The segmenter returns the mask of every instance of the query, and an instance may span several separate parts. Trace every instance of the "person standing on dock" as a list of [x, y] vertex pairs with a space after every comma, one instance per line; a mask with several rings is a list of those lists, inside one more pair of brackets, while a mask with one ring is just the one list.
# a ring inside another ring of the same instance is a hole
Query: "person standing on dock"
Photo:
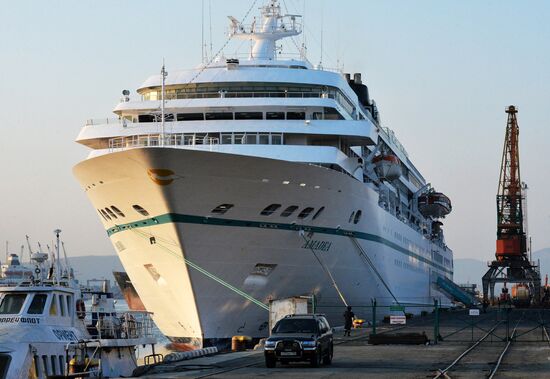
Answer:
[[352, 306], [347, 306], [347, 310], [343, 314], [345, 322], [344, 329], [344, 336], [350, 336], [350, 331], [352, 326], [353, 320], [355, 316], [352, 310]]

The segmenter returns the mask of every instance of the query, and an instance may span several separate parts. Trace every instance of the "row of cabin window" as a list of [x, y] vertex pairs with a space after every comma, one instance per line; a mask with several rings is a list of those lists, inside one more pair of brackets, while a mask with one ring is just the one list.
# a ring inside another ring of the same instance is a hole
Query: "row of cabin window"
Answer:
[[[111, 221], [111, 220], [125, 217], [125, 215], [120, 209], [113, 205], [110, 206], [103, 209], [97, 209], [98, 212], [102, 217], [105, 221]], [[144, 216], [149, 216], [149, 212], [139, 205], [135, 204], [132, 207], [135, 211]]]
[[[182, 121], [227, 120], [264, 120], [264, 112], [210, 112], [208, 113], [179, 113], [175, 115], [171, 113], [165, 114], [165, 121]], [[270, 120], [305, 120], [306, 116], [305, 112], [265, 112], [265, 119]], [[161, 122], [161, 114], [146, 114], [138, 116], [138, 123]]]
[[[223, 85], [217, 84], [215, 85], [195, 84], [186, 88], [168, 89], [165, 92], [165, 99], [221, 98], [233, 98], [237, 97], [242, 98], [267, 97], [326, 98], [335, 99], [350, 115], [354, 115], [356, 109], [352, 101], [347, 98], [339, 88], [330, 86], [308, 85], [295, 86], [286, 84], [277, 86], [272, 83], [242, 83], [242, 85], [237, 85], [234, 83], [224, 83]], [[156, 101], [161, 99], [161, 93], [160, 89], [154, 89], [143, 93], [143, 100], [149, 100]]]
[[[72, 296], [68, 295], [54, 294], [50, 305], [49, 314], [51, 316], [56, 316], [59, 314], [63, 317], [72, 315], [73, 310], [72, 305]], [[28, 294], [6, 294], [3, 298], [0, 304], [0, 314], [19, 314], [24, 304]], [[36, 293], [28, 307], [26, 314], [30, 314], [39, 315], [43, 314], [48, 296], [47, 294]], [[60, 308], [60, 312], [58, 312], [58, 307]]]
[[[61, 375], [65, 375], [65, 357], [62, 355], [57, 356], [53, 355], [49, 356], [49, 360], [47, 355], [42, 355], [42, 363], [44, 372], [48, 376]], [[41, 370], [39, 366], [39, 358], [36, 354], [34, 357], [34, 363], [35, 377], [40, 377]], [[59, 367], [57, 367], [57, 359], [59, 363]]]
[[[260, 213], [263, 216], [270, 216], [279, 209], [283, 205], [279, 204], [271, 204], [262, 210]], [[235, 205], [231, 204], [221, 204], [212, 210], [211, 213], [220, 214], [224, 214]], [[281, 212], [280, 217], [288, 217], [292, 215], [299, 207], [295, 205], [291, 205], [286, 208]], [[314, 207], [306, 207], [296, 216], [300, 219], [305, 219], [314, 211]], [[317, 211], [313, 216], [312, 220], [315, 220], [324, 211], [325, 207], [323, 206], [317, 210]]]

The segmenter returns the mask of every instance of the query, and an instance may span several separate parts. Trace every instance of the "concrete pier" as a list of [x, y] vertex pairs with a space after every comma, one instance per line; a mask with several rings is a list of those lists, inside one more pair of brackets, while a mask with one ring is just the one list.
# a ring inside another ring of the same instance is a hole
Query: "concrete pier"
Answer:
[[425, 345], [370, 345], [368, 341], [372, 328], [354, 329], [351, 337], [343, 337], [342, 332], [335, 331], [334, 346], [334, 356], [332, 365], [312, 368], [306, 363], [277, 364], [277, 368], [269, 369], [265, 367], [262, 350], [220, 354], [151, 367], [140, 378], [252, 378], [268, 376], [280, 378], [322, 378], [335, 377], [358, 378], [423, 378], [485, 378], [492, 374], [494, 378], [548, 378], [550, 374], [550, 341], [547, 330], [550, 323], [550, 309], [525, 309], [491, 308], [485, 313], [471, 315], [468, 310], [441, 312], [436, 323], [434, 314], [415, 317], [407, 321], [407, 326], [392, 326], [381, 323], [376, 329], [377, 333], [426, 333], [431, 342]]

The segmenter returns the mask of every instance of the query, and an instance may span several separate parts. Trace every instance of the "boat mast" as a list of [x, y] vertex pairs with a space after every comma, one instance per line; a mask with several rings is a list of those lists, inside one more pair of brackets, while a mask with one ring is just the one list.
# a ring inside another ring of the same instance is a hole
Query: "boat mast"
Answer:
[[161, 137], [160, 146], [164, 146], [165, 144], [165, 81], [167, 74], [164, 63], [163, 61], [163, 65], [161, 71], [162, 82], [161, 91]]
[[56, 284], [59, 285], [60, 283], [60, 245], [60, 240], [59, 236], [61, 232], [61, 229], [57, 229], [53, 231], [56, 236], [56, 253], [57, 257], [56, 262], [56, 268], [55, 266], [56, 272]]

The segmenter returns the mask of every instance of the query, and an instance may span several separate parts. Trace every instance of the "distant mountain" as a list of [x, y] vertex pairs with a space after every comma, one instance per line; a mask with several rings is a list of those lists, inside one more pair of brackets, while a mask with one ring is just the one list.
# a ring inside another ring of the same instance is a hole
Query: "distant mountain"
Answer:
[[[123, 267], [119, 259], [116, 255], [109, 255], [105, 256], [83, 256], [70, 258], [70, 262], [76, 273], [77, 278], [85, 285], [87, 279], [99, 279], [103, 278], [110, 279], [113, 286], [116, 285], [111, 271], [124, 271]], [[470, 283], [476, 283], [481, 290], [481, 279], [487, 270], [487, 263], [476, 259], [455, 259], [454, 264], [454, 282], [459, 284]], [[532, 257], [534, 261], [540, 261], [542, 279], [544, 280], [546, 274], [550, 274], [550, 248], [545, 248], [533, 252]]]
[[[473, 283], [477, 284], [479, 289], [481, 289], [482, 276], [485, 274], [488, 268], [486, 262], [473, 259], [455, 259], [454, 264], [454, 282], [459, 284], [468, 283]], [[545, 248], [532, 252], [532, 260], [536, 262], [540, 261], [540, 270], [543, 283], [546, 274], [550, 274], [550, 248]]]

